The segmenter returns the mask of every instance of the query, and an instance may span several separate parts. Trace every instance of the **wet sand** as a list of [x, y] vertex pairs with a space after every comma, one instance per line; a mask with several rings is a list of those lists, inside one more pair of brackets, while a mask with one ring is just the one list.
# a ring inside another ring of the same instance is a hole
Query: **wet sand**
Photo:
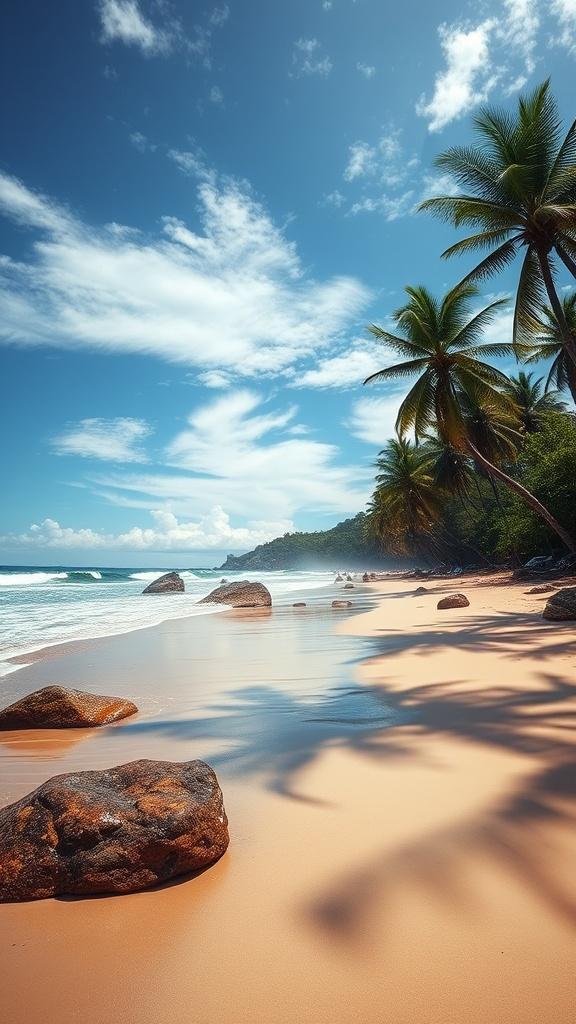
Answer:
[[[576, 625], [542, 621], [543, 597], [526, 595], [527, 585], [499, 586], [485, 579], [459, 580], [456, 586], [429, 584], [431, 594], [413, 597], [411, 583], [392, 581], [340, 595], [339, 588], [305, 594], [308, 608], [277, 607], [271, 613], [239, 612], [182, 620], [69, 649], [4, 678], [2, 704], [42, 685], [58, 682], [134, 698], [140, 715], [100, 731], [0, 733], [0, 803], [13, 801], [56, 772], [118, 764], [141, 756], [177, 760], [200, 757], [214, 764], [223, 788], [232, 835], [229, 853], [206, 873], [152, 892], [85, 900], [51, 900], [1, 907], [0, 1001], [6, 1023], [127, 1024], [417, 1024], [573, 1024], [576, 1019], [575, 949]], [[469, 594], [470, 608], [438, 612], [437, 597], [456, 588]], [[354, 599], [353, 615], [328, 608], [334, 595]]]

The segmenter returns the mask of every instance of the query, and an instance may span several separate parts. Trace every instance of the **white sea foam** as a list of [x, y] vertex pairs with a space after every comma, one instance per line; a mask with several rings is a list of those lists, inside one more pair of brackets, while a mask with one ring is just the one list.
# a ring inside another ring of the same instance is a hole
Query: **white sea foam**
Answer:
[[33, 586], [42, 584], [59, 579], [65, 579], [69, 575], [65, 572], [36, 572], [14, 573], [2, 572], [0, 575], [0, 586], [4, 587], [9, 586]]

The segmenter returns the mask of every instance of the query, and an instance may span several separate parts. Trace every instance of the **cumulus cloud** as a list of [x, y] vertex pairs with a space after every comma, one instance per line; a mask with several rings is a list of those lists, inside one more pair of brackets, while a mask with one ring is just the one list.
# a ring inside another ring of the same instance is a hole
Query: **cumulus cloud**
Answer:
[[399, 392], [383, 397], [363, 397], [353, 403], [350, 416], [347, 425], [354, 436], [373, 447], [381, 449], [387, 440], [395, 436], [395, 423], [404, 392]]
[[56, 203], [15, 179], [0, 173], [0, 208], [11, 218], [43, 233], [26, 261], [17, 262], [5, 257], [0, 263], [0, 297], [3, 309], [0, 339], [15, 344], [147, 354], [206, 370], [234, 371], [236, 375], [254, 376], [278, 373], [327, 346], [355, 320], [368, 301], [369, 291], [357, 280], [348, 276], [316, 281], [303, 269], [295, 246], [245, 187], [230, 181], [220, 185], [213, 176], [198, 185], [200, 231], [172, 216], [163, 217], [161, 233], [153, 238], [118, 224], [93, 230]]
[[62, 455], [75, 455], [80, 457], [121, 462], [147, 462], [146, 454], [142, 447], [142, 441], [150, 435], [151, 429], [143, 420], [124, 417], [114, 419], [88, 418], [71, 427], [50, 442], [55, 453]]
[[320, 360], [316, 366], [299, 375], [293, 386], [318, 388], [348, 388], [358, 386], [370, 375], [387, 364], [385, 348], [370, 340], [358, 339], [339, 354]]
[[[537, 66], [537, 52], [541, 22], [538, 0], [505, 0], [491, 16], [485, 16], [478, 22], [459, 22], [440, 25], [438, 31], [445, 66], [436, 75], [432, 95], [428, 98], [423, 95], [417, 105], [417, 113], [428, 120], [429, 131], [440, 131], [452, 121], [461, 117], [488, 99], [496, 87], [508, 95], [522, 88]], [[562, 19], [570, 9], [574, 10], [574, 0], [552, 0], [549, 11], [559, 18], [561, 27], [567, 23]], [[563, 29], [559, 41], [569, 47], [569, 39], [563, 38]]]
[[33, 524], [24, 533], [0, 535], [0, 546], [12, 548], [110, 550], [176, 552], [213, 549], [240, 550], [248, 549], [293, 529], [291, 520], [280, 520], [276, 522], [253, 522], [244, 527], [232, 526], [230, 518], [220, 506], [215, 506], [208, 515], [196, 521], [179, 521], [174, 514], [161, 510], [150, 511], [154, 526], [148, 528], [134, 527], [124, 533], [110, 534], [88, 528], [76, 529], [60, 525], [55, 519], [47, 518], [38, 524]]
[[552, 38], [552, 42], [563, 46], [571, 52], [576, 54], [576, 4], [575, 0], [551, 0], [550, 9], [552, 14], [557, 17], [559, 25], [559, 33]]
[[333, 63], [327, 55], [322, 55], [322, 48], [317, 38], [301, 38], [294, 43], [292, 61], [293, 69], [293, 74], [297, 77], [316, 75], [320, 77], [327, 77], [333, 69]]

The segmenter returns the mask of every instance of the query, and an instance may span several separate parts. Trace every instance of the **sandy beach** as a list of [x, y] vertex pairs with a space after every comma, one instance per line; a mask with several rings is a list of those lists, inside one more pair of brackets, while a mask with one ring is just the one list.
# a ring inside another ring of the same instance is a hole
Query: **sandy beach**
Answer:
[[[576, 818], [576, 653], [574, 623], [548, 623], [541, 618], [544, 597], [526, 594], [530, 584], [473, 577], [426, 585], [430, 593], [414, 597], [414, 582], [393, 580], [351, 590], [354, 608], [340, 613], [329, 608], [337, 587], [306, 594], [307, 608], [280, 607], [167, 621], [160, 626], [53, 651], [3, 680], [3, 704], [45, 684], [56, 683], [133, 698], [141, 714], [103, 730], [33, 731], [0, 734], [0, 802], [9, 803], [60, 771], [108, 766], [143, 757], [174, 760], [205, 759], [218, 771], [230, 823], [231, 845], [224, 858], [202, 875], [133, 896], [51, 900], [0, 906], [2, 1003], [7, 1024], [46, 1022], [100, 1024], [245, 1024], [572, 1024], [576, 1018], [574, 967]], [[455, 590], [467, 593], [471, 607], [438, 612], [437, 599]]]

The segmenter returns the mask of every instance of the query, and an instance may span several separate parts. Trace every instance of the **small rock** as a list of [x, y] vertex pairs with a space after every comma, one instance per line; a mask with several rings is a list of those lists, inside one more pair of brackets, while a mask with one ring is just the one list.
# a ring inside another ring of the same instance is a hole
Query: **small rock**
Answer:
[[346, 583], [343, 589], [349, 590], [350, 589], [354, 589], [354, 584], [350, 583]]
[[338, 574], [335, 579], [335, 582], [343, 582], [343, 578], [344, 579], [342, 575]]
[[293, 607], [297, 608], [302, 607], [306, 607], [306, 602], [297, 602], [293, 604]]
[[526, 594], [539, 594], [550, 593], [554, 592], [557, 588], [551, 585], [542, 584], [544, 585], [533, 586]]
[[141, 760], [103, 771], [84, 771], [54, 776], [21, 800], [0, 810], [0, 902], [38, 899], [67, 894], [128, 893], [146, 889], [183, 874], [207, 867], [224, 853], [230, 840], [221, 792], [214, 770], [200, 760], [181, 763]]
[[576, 619], [576, 587], [562, 589], [556, 592], [547, 602], [543, 611], [543, 617], [549, 620], [559, 621]]
[[332, 608], [338, 608], [351, 607], [353, 604], [353, 602], [348, 600], [332, 600]]
[[370, 576], [367, 572], [365, 572], [362, 577], [362, 581], [365, 583], [369, 582], [371, 577]]
[[464, 594], [453, 594], [441, 599], [437, 605], [437, 609], [448, 609], [464, 607], [468, 607], [470, 602]]
[[0, 712], [0, 729], [53, 728], [75, 728], [103, 726], [136, 713], [138, 709], [132, 702], [118, 697], [103, 696], [58, 686], [49, 686], [29, 694]]
[[214, 603], [225, 604], [237, 608], [270, 607], [272, 603], [271, 595], [268, 589], [261, 583], [244, 580], [219, 586], [198, 603]]
[[177, 572], [171, 572], [163, 575], [151, 583], [143, 590], [142, 594], [159, 594], [175, 592], [185, 592], [185, 587], [184, 582]]
[[420, 586], [414, 591], [414, 596], [419, 595], [428, 594], [429, 592], [427, 588]]

